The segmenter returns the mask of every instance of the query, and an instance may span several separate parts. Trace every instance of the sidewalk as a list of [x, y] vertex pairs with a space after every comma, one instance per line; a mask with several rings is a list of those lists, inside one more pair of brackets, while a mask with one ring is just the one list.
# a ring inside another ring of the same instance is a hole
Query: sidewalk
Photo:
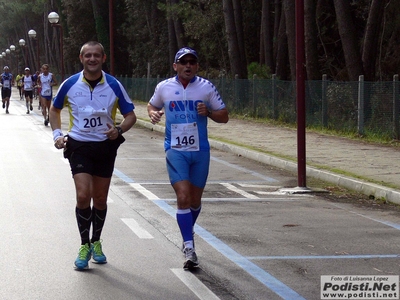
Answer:
[[[383, 199], [400, 205], [400, 149], [395, 147], [376, 145], [344, 138], [308, 132], [306, 136], [307, 177], [312, 177], [368, 195]], [[212, 147], [232, 153], [292, 172], [297, 175], [297, 129], [277, 127], [244, 120], [235, 119], [231, 118], [227, 124], [218, 124], [209, 120], [209, 131], [210, 143]], [[135, 112], [138, 118], [137, 124], [160, 132], [164, 132], [164, 122], [153, 126], [149, 121], [147, 113], [146, 104], [138, 102], [135, 106]], [[389, 185], [395, 186], [395, 189], [386, 187]]]

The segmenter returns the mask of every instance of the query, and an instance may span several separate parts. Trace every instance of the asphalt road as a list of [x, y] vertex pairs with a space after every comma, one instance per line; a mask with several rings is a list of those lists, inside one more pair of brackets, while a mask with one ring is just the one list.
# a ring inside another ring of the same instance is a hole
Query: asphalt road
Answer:
[[[33, 112], [27, 116], [23, 101], [12, 100], [9, 116], [0, 110], [0, 133], [3, 141], [0, 145], [0, 222], [1, 226], [0, 237], [0, 299], [237, 299], [320, 299], [321, 275], [399, 275], [400, 215], [397, 210], [386, 210], [329, 200], [322, 194], [285, 194], [281, 188], [296, 186], [296, 177], [286, 172], [225, 152], [213, 150], [210, 175], [204, 196], [203, 209], [195, 229], [196, 246], [201, 266], [196, 272], [186, 272], [182, 270], [183, 256], [180, 251], [181, 239], [175, 219], [175, 199], [166, 174], [161, 134], [137, 126], [126, 134], [126, 141], [120, 148], [110, 190], [108, 215], [103, 234], [103, 248], [109, 262], [105, 265], [90, 264], [90, 269], [83, 272], [74, 271], [73, 264], [79, 245], [79, 237], [74, 214], [75, 193], [69, 167], [61, 152], [53, 147], [51, 129], [44, 126], [36, 104]], [[63, 110], [63, 127], [66, 123], [67, 111]]]

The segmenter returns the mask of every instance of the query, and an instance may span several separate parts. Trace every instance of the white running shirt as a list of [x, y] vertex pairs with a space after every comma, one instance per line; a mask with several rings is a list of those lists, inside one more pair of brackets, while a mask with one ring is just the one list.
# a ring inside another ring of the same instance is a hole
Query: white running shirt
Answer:
[[33, 83], [34, 83], [32, 79], [32, 75], [28, 75], [30, 76], [24, 76], [23, 78], [24, 86], [24, 90], [27, 91], [32, 91], [33, 89]]
[[159, 83], [156, 87], [153, 95], [149, 102], [150, 104], [159, 109], [164, 108], [166, 118], [165, 137], [164, 147], [166, 151], [171, 148], [180, 151], [205, 151], [210, 149], [208, 138], [207, 125], [207, 117], [197, 114], [197, 104], [203, 102], [210, 110], [219, 110], [226, 107], [220, 96], [215, 86], [208, 80], [198, 76], [195, 76], [185, 89], [177, 76], [165, 80]]
[[120, 82], [112, 76], [104, 72], [101, 80], [93, 89], [86, 80], [83, 75], [83, 70], [65, 80], [60, 86], [54, 99], [53, 106], [59, 109], [61, 109], [67, 105], [70, 117], [68, 133], [73, 139], [84, 142], [93, 141], [103, 141], [108, 139], [104, 132], [108, 130], [107, 123], [115, 125], [115, 119], [117, 108], [124, 115], [134, 110], [134, 106], [127, 93]]
[[52, 85], [51, 87], [52, 78], [53, 74], [49, 72], [47, 76], [42, 73], [38, 76], [40, 77], [41, 87], [41, 96], [46, 97], [52, 96]]

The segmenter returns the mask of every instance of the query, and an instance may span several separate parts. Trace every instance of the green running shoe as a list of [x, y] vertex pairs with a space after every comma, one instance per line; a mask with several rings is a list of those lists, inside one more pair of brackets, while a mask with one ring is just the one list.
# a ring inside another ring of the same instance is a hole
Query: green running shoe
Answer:
[[79, 250], [78, 256], [76, 259], [74, 264], [75, 264], [76, 269], [80, 270], [87, 269], [88, 267], [88, 263], [91, 257], [91, 249], [88, 243], [84, 244], [86, 245], [81, 245], [81, 246]]
[[101, 241], [97, 241], [93, 243], [92, 242], [91, 249], [92, 255], [94, 262], [95, 263], [99, 264], [103, 264], [107, 263], [107, 261], [106, 257], [103, 252], [102, 249]]

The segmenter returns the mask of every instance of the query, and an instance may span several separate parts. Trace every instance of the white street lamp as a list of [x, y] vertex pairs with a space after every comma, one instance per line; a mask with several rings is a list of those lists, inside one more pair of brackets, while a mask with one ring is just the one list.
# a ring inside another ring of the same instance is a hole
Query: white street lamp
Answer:
[[55, 24], [58, 23], [59, 19], [59, 15], [55, 12], [51, 12], [50, 14], [49, 12], [48, 19], [51, 24]]
[[61, 72], [61, 81], [65, 80], [64, 79], [64, 65], [63, 46], [63, 29], [61, 24], [58, 24], [59, 20], [59, 16], [58, 13], [54, 12], [52, 12], [48, 14], [48, 19], [51, 24], [52, 27], [58, 27], [60, 30], [60, 48]]
[[36, 35], [37, 35], [35, 30], [32, 29], [28, 31], [28, 35], [31, 39], [31, 40], [36, 40], [36, 45], [37, 43], [37, 48], [36, 57], [37, 55], [36, 59], [38, 64], [38, 69], [36, 70], [40, 70], [40, 64], [39, 47], [39, 42], [38, 38], [37, 41], [36, 39]]
[[24, 39], [20, 39], [19, 42], [20, 48], [21, 46], [24, 50], [23, 54], [22, 56], [24, 61], [22, 63], [24, 64], [25, 59], [26, 55], [26, 49], [25, 47], [26, 43]]
[[32, 29], [28, 31], [28, 36], [32, 39], [36, 38], [36, 31]]

